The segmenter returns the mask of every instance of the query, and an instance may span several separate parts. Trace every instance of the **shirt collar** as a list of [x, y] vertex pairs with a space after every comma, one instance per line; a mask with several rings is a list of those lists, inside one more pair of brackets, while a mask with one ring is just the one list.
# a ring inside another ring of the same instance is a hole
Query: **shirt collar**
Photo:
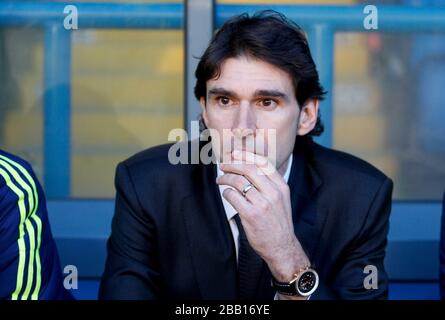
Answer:
[[[229, 202], [222, 195], [224, 190], [230, 186], [224, 185], [217, 185], [219, 186], [220, 196], [221, 196], [225, 211], [228, 220], [230, 221], [237, 213], [237, 212]], [[287, 184], [288, 182], [292, 165], [293, 158], [293, 154], [291, 153], [288, 159], [287, 168], [283, 177]], [[217, 176], [219, 176], [223, 175], [223, 173], [219, 166], [219, 162], [216, 163], [217, 169]]]

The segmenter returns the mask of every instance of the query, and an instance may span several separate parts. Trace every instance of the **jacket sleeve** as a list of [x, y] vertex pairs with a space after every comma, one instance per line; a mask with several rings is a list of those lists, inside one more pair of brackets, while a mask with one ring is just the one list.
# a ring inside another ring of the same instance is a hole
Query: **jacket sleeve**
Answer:
[[[311, 298], [311, 300], [320, 299], [387, 299], [388, 295], [388, 277], [384, 267], [384, 263], [389, 227], [389, 217], [391, 209], [391, 203], [393, 184], [391, 180], [387, 178], [381, 185], [374, 198], [370, 206], [361, 230], [353, 242], [347, 250], [343, 258], [339, 260], [339, 263], [332, 283], [326, 283], [324, 279], [320, 279], [320, 284], [318, 289]], [[373, 284], [373, 280], [377, 280]]]
[[112, 223], [112, 231], [107, 243], [107, 257], [105, 269], [101, 281], [99, 292], [99, 299], [157, 299], [160, 295], [160, 279], [154, 223], [143, 209], [136, 194], [135, 188], [125, 164], [121, 163], [117, 167], [115, 180], [116, 194], [115, 212]]
[[23, 300], [42, 300], [73, 299], [72, 295], [63, 286], [63, 279], [56, 245], [51, 233], [44, 192], [30, 165], [24, 160], [13, 155], [0, 151], [0, 299]]

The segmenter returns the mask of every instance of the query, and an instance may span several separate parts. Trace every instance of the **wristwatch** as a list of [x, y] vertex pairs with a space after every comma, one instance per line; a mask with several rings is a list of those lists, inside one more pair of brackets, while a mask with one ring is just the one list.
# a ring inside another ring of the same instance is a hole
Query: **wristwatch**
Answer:
[[307, 297], [314, 293], [318, 286], [319, 282], [319, 277], [316, 271], [309, 267], [304, 267], [294, 274], [294, 278], [289, 282], [278, 282], [272, 275], [271, 283], [272, 287], [277, 290], [281, 294], [292, 296], [298, 296]]

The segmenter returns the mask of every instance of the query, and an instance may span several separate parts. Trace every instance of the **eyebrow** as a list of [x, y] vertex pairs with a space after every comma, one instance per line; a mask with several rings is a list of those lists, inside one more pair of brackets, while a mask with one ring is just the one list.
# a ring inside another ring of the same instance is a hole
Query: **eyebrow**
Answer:
[[255, 91], [255, 96], [270, 97], [280, 98], [284, 100], [289, 101], [289, 98], [287, 94], [278, 90], [259, 90]]
[[[289, 101], [289, 99], [288, 95], [283, 92], [278, 90], [274, 90], [260, 89], [261, 90], [256, 90], [254, 94], [255, 97], [271, 97], [280, 98], [284, 100]], [[217, 87], [215, 88], [209, 89], [208, 94], [208, 96], [221, 95], [231, 97], [237, 97], [237, 94], [233, 91], [222, 88]]]
[[222, 88], [217, 88], [219, 87], [215, 88], [209, 89], [208, 94], [209, 98], [210, 96], [219, 95], [228, 96], [232, 97], [236, 97], [237, 96], [235, 92]]

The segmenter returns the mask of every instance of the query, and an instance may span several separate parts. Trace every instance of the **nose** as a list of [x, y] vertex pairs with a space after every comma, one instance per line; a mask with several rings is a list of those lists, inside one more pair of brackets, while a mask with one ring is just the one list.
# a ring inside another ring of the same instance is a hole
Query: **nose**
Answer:
[[234, 136], [239, 139], [247, 138], [251, 135], [253, 136], [255, 132], [255, 125], [256, 121], [255, 117], [255, 113], [253, 109], [247, 102], [245, 103], [241, 103], [237, 113], [233, 128], [232, 129]]

